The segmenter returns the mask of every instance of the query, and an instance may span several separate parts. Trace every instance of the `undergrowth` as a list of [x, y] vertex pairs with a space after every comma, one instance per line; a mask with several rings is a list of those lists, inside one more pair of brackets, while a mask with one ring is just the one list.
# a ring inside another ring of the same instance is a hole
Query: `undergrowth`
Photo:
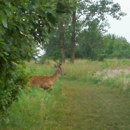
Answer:
[[34, 130], [53, 129], [57, 128], [59, 126], [61, 119], [61, 114], [62, 114], [60, 109], [56, 109], [62, 107], [62, 101], [64, 100], [62, 97], [61, 93], [62, 89], [61, 89], [59, 80], [58, 80], [53, 87], [54, 87], [53, 91], [44, 91], [43, 89], [37, 88], [27, 88], [23, 90], [21, 90], [18, 96], [18, 100], [13, 102], [13, 103], [11, 106], [7, 111], [5, 116], [0, 120], [1, 122], [1, 128], [11, 130]]

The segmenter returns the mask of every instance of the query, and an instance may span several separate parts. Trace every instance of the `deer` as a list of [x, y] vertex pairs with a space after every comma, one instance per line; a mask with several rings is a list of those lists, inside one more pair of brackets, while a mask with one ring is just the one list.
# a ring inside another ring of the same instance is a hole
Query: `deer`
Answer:
[[54, 66], [56, 69], [55, 73], [51, 76], [34, 76], [30, 77], [32, 78], [30, 85], [30, 87], [32, 87], [36, 86], [44, 89], [45, 90], [50, 89], [48, 90], [52, 90], [54, 82], [57, 80], [60, 75], [66, 75], [66, 73], [61, 69], [61, 65], [63, 64], [58, 64], [60, 65], [56, 65]]

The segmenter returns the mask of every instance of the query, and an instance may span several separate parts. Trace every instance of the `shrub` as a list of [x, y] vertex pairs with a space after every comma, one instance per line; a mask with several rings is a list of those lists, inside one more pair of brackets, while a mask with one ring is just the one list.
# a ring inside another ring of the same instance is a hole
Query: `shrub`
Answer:
[[[24, 88], [24, 87], [27, 83], [28, 80], [27, 75], [25, 70], [25, 66], [22, 64], [20, 64], [12, 63], [12, 65], [8, 65], [9, 67], [4, 69], [2, 74], [1, 72], [0, 74], [0, 78], [1, 76], [0, 83], [0, 110], [6, 110], [8, 106], [9, 107], [13, 100], [17, 99], [17, 93], [18, 93], [20, 89]], [[4, 78], [3, 76], [4, 74]]]

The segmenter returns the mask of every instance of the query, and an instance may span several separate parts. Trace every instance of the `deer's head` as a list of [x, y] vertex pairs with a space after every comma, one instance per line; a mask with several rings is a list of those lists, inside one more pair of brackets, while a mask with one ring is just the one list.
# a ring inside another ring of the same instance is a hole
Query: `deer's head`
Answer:
[[58, 64], [60, 65], [56, 65], [54, 66], [59, 74], [63, 75], [67, 75], [66, 74], [62, 68], [61, 67], [62, 64]]

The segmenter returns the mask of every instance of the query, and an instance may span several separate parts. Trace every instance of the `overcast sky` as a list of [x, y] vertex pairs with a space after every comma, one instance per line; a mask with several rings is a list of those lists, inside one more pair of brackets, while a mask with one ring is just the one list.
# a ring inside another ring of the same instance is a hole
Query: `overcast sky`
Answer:
[[126, 13], [128, 14], [120, 20], [116, 20], [111, 17], [112, 18], [109, 18], [110, 29], [108, 29], [108, 32], [112, 34], [116, 34], [116, 35], [125, 37], [130, 44], [130, 1], [128, 0], [113, 0], [114, 3], [119, 3], [121, 7], [121, 10]]

